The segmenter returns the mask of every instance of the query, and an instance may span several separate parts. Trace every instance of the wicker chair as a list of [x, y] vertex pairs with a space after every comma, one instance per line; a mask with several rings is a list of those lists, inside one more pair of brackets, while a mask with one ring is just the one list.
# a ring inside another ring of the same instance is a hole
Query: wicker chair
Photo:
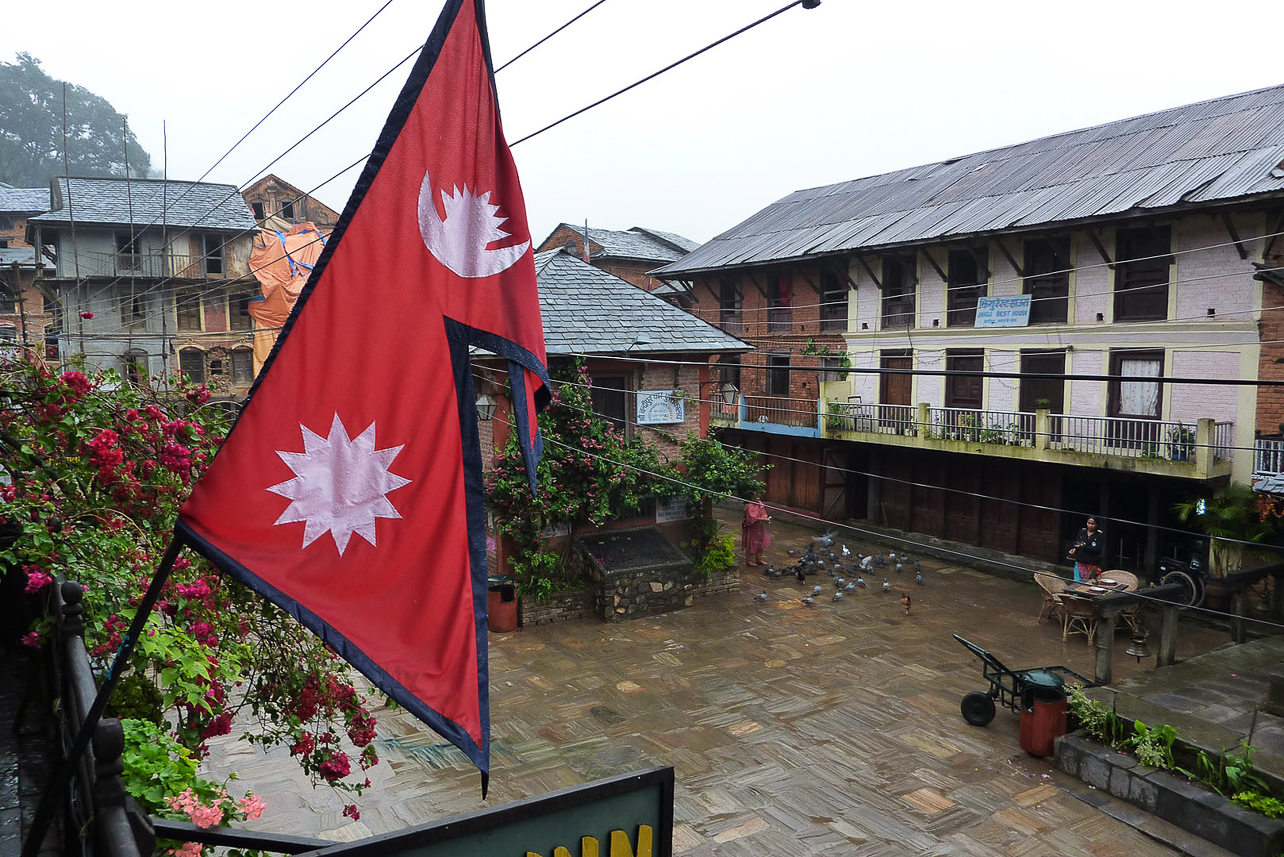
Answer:
[[1037, 621], [1041, 623], [1045, 618], [1056, 618], [1060, 612], [1060, 607], [1055, 597], [1066, 589], [1066, 580], [1050, 572], [1042, 570], [1035, 573], [1035, 580], [1044, 593], [1044, 600]]
[[[1103, 573], [1102, 578], [1113, 580], [1122, 585], [1122, 591], [1136, 591], [1139, 587], [1139, 580], [1135, 574], [1120, 570], [1110, 570]], [[1119, 613], [1119, 618], [1125, 623], [1131, 632], [1136, 632], [1142, 625], [1142, 618], [1141, 614], [1142, 602], [1138, 602], [1129, 608]]]
[[1067, 640], [1070, 633], [1081, 633], [1085, 635], [1090, 646], [1094, 643], [1097, 626], [1097, 618], [1095, 614], [1095, 606], [1090, 599], [1081, 598], [1069, 595], [1058, 595], [1054, 597], [1061, 609], [1063, 620], [1063, 642]]

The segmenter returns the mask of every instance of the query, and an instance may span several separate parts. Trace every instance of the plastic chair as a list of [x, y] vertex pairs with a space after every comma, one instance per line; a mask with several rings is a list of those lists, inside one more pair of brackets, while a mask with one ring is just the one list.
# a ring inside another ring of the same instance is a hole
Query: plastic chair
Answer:
[[1035, 574], [1035, 580], [1044, 593], [1044, 600], [1037, 620], [1039, 624], [1046, 618], [1055, 618], [1060, 611], [1059, 604], [1056, 599], [1057, 595], [1066, 589], [1066, 581], [1059, 576], [1045, 570], [1041, 570]]

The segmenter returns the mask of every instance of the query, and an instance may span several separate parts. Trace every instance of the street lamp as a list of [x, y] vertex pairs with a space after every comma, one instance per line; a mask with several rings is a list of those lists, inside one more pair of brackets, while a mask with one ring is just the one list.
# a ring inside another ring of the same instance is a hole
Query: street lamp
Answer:
[[497, 407], [497, 402], [488, 395], [484, 394], [477, 399], [475, 403], [477, 410], [480, 421], [492, 421]]

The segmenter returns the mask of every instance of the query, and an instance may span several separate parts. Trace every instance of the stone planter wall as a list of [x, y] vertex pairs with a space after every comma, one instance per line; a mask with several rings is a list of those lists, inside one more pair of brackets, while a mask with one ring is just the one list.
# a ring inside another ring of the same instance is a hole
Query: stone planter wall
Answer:
[[535, 626], [570, 621], [593, 615], [593, 597], [589, 591], [581, 589], [558, 593], [545, 603], [540, 603], [529, 597], [522, 598], [520, 608], [520, 622], [522, 626]]
[[1243, 807], [1176, 774], [1142, 765], [1132, 755], [1124, 754], [1075, 733], [1056, 739], [1055, 764], [1059, 770], [1243, 857], [1274, 857], [1284, 849], [1284, 819], [1272, 819]]
[[595, 614], [605, 621], [625, 620], [692, 606], [696, 597], [737, 591], [740, 584], [738, 567], [705, 577], [693, 571], [688, 563], [641, 570], [609, 571], [594, 569], [593, 574], [595, 586]]

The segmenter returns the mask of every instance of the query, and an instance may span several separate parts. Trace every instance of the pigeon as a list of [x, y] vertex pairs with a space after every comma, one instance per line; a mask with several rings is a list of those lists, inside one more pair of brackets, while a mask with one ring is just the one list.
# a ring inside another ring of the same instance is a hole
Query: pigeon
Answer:
[[801, 599], [803, 604], [810, 605], [814, 603], [814, 597], [808, 596]]
[[764, 589], [759, 595], [755, 596], [755, 601], [761, 602], [765, 602], [768, 598], [768, 592]]
[[859, 587], [863, 589], [866, 588], [866, 584], [862, 577], [858, 577], [855, 583]]
[[897, 557], [896, 553], [894, 552], [890, 552], [889, 555], [889, 559], [894, 562], [896, 561]]
[[841, 545], [841, 553], [842, 557], [847, 558], [851, 556], [851, 552], [846, 545]]
[[879, 567], [886, 567], [887, 561], [881, 553], [876, 556], [874, 560], [874, 564]]
[[921, 571], [921, 562], [919, 561], [914, 561], [914, 567], [916, 571]]
[[890, 584], [889, 580], [885, 576], [882, 586], [883, 592], [885, 593], [890, 591]]
[[805, 581], [805, 573], [802, 567], [798, 566], [795, 571], [796, 576], [798, 581], [801, 582]]
[[847, 582], [845, 578], [841, 577], [837, 577], [835, 580], [835, 585], [840, 588], [844, 586]]
[[791, 549], [786, 552], [790, 556], [797, 556], [799, 555], [799, 551]]
[[837, 591], [833, 596], [831, 600], [834, 602], [842, 601], [843, 597], [843, 591]]
[[858, 562], [862, 561], [866, 558], [864, 554], [860, 552], [856, 554]]
[[855, 581], [847, 583], [844, 587], [844, 591], [853, 591], [856, 589], [857, 585]]
[[895, 566], [895, 570], [898, 574], [903, 571], [903, 563], [897, 562]]
[[816, 585], [813, 589], [812, 594], [813, 596], [818, 595], [822, 592], [822, 585]]
[[860, 567], [866, 571], [870, 570], [873, 566], [874, 562], [874, 558], [871, 556], [866, 556], [861, 560]]
[[923, 584], [923, 577], [921, 571], [916, 572], [915, 579], [917, 584]]
[[906, 593], [902, 592], [901, 597], [902, 611], [904, 615], [909, 615], [912, 602], [910, 596]]
[[834, 543], [836, 535], [836, 531], [830, 531], [813, 539], [814, 544], [824, 548], [832, 547]]

